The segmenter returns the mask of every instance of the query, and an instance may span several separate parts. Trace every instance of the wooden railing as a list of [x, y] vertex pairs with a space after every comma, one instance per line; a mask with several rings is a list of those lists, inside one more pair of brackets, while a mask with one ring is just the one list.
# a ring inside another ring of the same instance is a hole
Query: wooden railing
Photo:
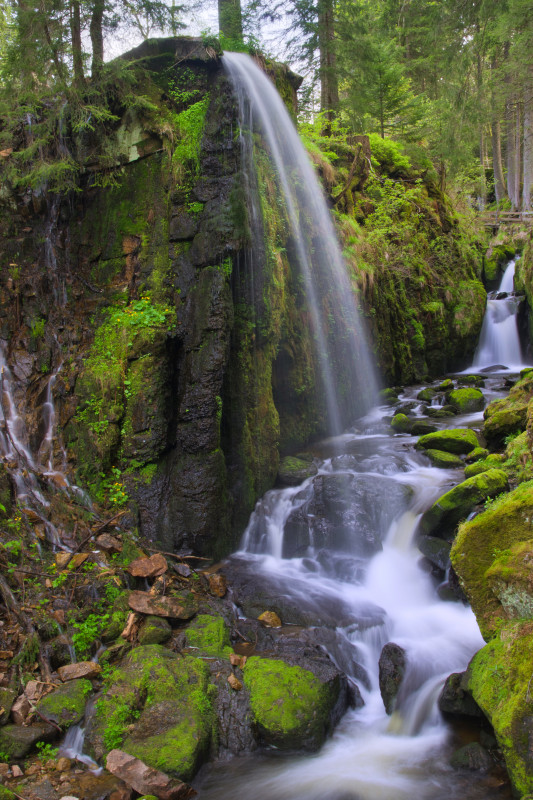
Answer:
[[528, 226], [533, 225], [533, 211], [494, 211], [492, 212], [485, 212], [480, 215], [483, 222], [486, 227], [498, 227], [505, 224], [520, 224]]

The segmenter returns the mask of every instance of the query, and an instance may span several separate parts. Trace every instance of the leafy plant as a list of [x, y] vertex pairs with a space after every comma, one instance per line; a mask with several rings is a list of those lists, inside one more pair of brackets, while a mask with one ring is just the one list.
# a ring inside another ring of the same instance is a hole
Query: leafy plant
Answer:
[[92, 644], [97, 640], [101, 632], [109, 619], [109, 614], [98, 615], [94, 614], [90, 614], [84, 620], [71, 622], [75, 632], [72, 636], [72, 641], [76, 649], [78, 657], [84, 657], [89, 655]]
[[50, 743], [38, 742], [36, 745], [37, 752], [38, 751], [40, 760], [44, 763], [46, 763], [57, 758], [58, 753], [59, 751], [57, 747], [53, 747]]

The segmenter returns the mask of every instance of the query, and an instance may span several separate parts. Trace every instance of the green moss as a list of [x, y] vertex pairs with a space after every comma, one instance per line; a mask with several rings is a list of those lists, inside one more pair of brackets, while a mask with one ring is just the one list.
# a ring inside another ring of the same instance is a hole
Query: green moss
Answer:
[[485, 400], [481, 390], [474, 388], [462, 388], [452, 391], [447, 397], [447, 401], [460, 413], [470, 413], [482, 410], [485, 405]]
[[420, 437], [416, 445], [417, 449], [434, 449], [456, 454], [463, 454], [468, 453], [478, 447], [479, 443], [475, 434], [471, 429], [463, 428], [457, 428], [428, 434], [424, 436]]
[[460, 457], [448, 452], [435, 449], [428, 449], [423, 453], [430, 458], [434, 466], [442, 468], [460, 468], [464, 466], [464, 463]]
[[470, 463], [475, 462], [484, 459], [488, 456], [489, 452], [486, 448], [476, 447], [466, 455], [465, 462]]
[[229, 631], [222, 617], [209, 615], [205, 614], [201, 614], [196, 617], [186, 630], [186, 635], [188, 646], [201, 653], [210, 656], [222, 658], [228, 658], [232, 651], [229, 636]]
[[84, 715], [87, 697], [92, 691], [91, 682], [85, 679], [78, 679], [65, 683], [39, 701], [36, 707], [39, 713], [64, 729], [80, 721]]
[[10, 790], [6, 787], [4, 786], [0, 786], [0, 800], [16, 800], [17, 795], [16, 797], [15, 793]]
[[533, 463], [529, 441], [529, 433], [526, 431], [508, 441], [505, 452], [504, 469], [508, 472], [510, 479], [519, 483], [533, 479]]
[[485, 458], [468, 465], [465, 468], [465, 477], [469, 478], [487, 471], [492, 468], [496, 467], [505, 468], [505, 464], [501, 464], [505, 459], [498, 454], [490, 454]]
[[478, 620], [483, 635], [486, 639], [495, 633], [499, 620], [506, 619], [500, 600], [494, 595], [486, 576], [486, 572], [495, 560], [498, 552], [510, 548], [516, 543], [530, 540], [532, 535], [531, 522], [533, 515], [533, 480], [520, 485], [513, 491], [499, 498], [485, 511], [472, 520], [461, 525], [451, 552], [452, 563], [461, 580], [463, 586]]
[[298, 747], [305, 739], [312, 737], [318, 746], [323, 740], [327, 727], [329, 714], [336, 699], [335, 690], [319, 681], [312, 673], [298, 666], [290, 666], [279, 660], [253, 657], [248, 659], [244, 668], [244, 682], [250, 693], [250, 705], [255, 724], [263, 740], [267, 743], [282, 748]]
[[499, 744], [503, 751], [509, 775], [517, 796], [529, 795], [533, 790], [533, 758], [529, 742], [529, 734], [533, 705], [533, 695], [531, 691], [531, 674], [533, 659], [533, 624], [529, 622], [504, 623], [495, 638], [474, 656], [468, 670], [468, 688], [492, 724]]
[[533, 394], [533, 377], [532, 373], [526, 373], [512, 388], [508, 396], [500, 400], [495, 401], [489, 404], [484, 413], [485, 422], [483, 428], [483, 434], [489, 443], [496, 446], [501, 445], [507, 436], [521, 432], [526, 429], [528, 404]]
[[491, 469], [487, 471], [469, 478], [456, 486], [451, 490], [443, 495], [422, 517], [420, 525], [422, 530], [426, 535], [440, 533], [447, 538], [453, 537], [455, 524], [462, 519], [478, 504], [490, 497], [494, 497], [507, 490], [508, 482], [506, 473], [497, 469]]
[[500, 244], [492, 247], [491, 253], [489, 257], [485, 258], [483, 271], [485, 282], [492, 283], [496, 281], [501, 270], [505, 263], [509, 261], [515, 254], [515, 248], [507, 244]]
[[408, 416], [402, 413], [397, 413], [393, 418], [391, 422], [391, 428], [396, 432], [400, 433], [409, 432], [411, 429], [413, 422]]

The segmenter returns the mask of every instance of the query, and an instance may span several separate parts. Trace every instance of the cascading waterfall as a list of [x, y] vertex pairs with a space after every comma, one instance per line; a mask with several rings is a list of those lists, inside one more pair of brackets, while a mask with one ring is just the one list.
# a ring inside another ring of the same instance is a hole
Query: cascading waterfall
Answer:
[[[454, 797], [481, 800], [496, 796], [477, 778], [456, 775], [447, 764], [449, 732], [435, 704], [447, 675], [462, 671], [483, 642], [473, 612], [460, 603], [440, 601], [431, 577], [420, 569], [415, 537], [419, 516], [459, 477], [453, 471], [429, 467], [425, 458], [414, 451], [415, 438], [383, 435], [380, 421], [386, 409], [373, 409], [356, 423], [358, 429], [321, 444], [314, 461], [319, 473], [299, 486], [270, 491], [258, 503], [244, 535], [241, 550], [228, 560], [228, 565], [271, 587], [271, 595], [283, 598], [334, 631], [335, 646], [328, 648], [332, 659], [358, 688], [365, 705], [347, 713], [321, 752], [314, 756], [280, 757], [266, 760], [242, 759], [214, 768], [200, 788], [200, 800], [227, 800], [252, 789], [256, 800], [416, 800], [449, 800]], [[226, 54], [224, 58], [239, 95], [241, 110], [257, 109], [261, 129], [275, 163], [297, 245], [296, 249], [311, 305], [317, 303], [314, 269], [305, 233], [296, 223], [315, 207], [319, 216], [312, 223], [322, 234], [332, 269], [342, 271], [334, 233], [316, 181], [291, 125], [289, 129], [279, 107], [283, 104], [265, 75], [246, 56]], [[378, 663], [383, 646], [392, 641], [406, 652], [407, 669], [392, 717], [386, 714], [379, 687]], [[316, 307], [313, 317], [325, 385], [333, 383], [331, 346]], [[289, 174], [297, 168], [304, 174], [297, 189], [291, 188]], [[332, 392], [329, 411], [336, 427], [341, 421]], [[364, 360], [356, 366], [359, 377], [373, 373]], [[350, 293], [343, 278], [337, 278], [343, 292]], [[461, 426], [465, 422], [457, 416], [453, 425]], [[350, 316], [350, 330], [358, 332]]]
[[[270, 80], [248, 55], [225, 52], [223, 62], [238, 96], [245, 171], [250, 169], [253, 148], [251, 131], [259, 130], [268, 150], [276, 173], [279, 190], [285, 206], [298, 269], [303, 278], [327, 405], [331, 433], [339, 434], [346, 423], [350, 423], [370, 407], [377, 397], [377, 381], [366, 343], [366, 338], [354, 297], [354, 288], [350, 281], [323, 193], [285, 105]], [[254, 180], [249, 178], [250, 192], [250, 224], [256, 232], [261, 210], [253, 196]], [[342, 391], [338, 389], [342, 373], [347, 377]], [[335, 341], [329, 332], [333, 325], [338, 331]]]
[[494, 366], [498, 366], [517, 371], [526, 366], [523, 362], [517, 324], [517, 315], [522, 298], [514, 293], [514, 279], [516, 259], [512, 259], [505, 270], [499, 288], [488, 295], [486, 309], [479, 341], [474, 357], [473, 365], [470, 369], [482, 370]]

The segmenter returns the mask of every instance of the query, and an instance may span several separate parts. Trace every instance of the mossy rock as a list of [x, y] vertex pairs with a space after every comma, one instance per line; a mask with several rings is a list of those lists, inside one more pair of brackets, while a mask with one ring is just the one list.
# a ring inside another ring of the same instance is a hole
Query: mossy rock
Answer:
[[463, 385], [474, 386], [482, 389], [485, 385], [485, 379], [480, 376], [476, 375], [468, 375], [466, 376], [459, 376], [457, 380], [458, 385]]
[[4, 726], [0, 727], [0, 751], [10, 760], [18, 760], [22, 759], [31, 751], [35, 744], [42, 741], [49, 742], [57, 738], [58, 733], [56, 728], [46, 724], [32, 725], [27, 727], [20, 725], [9, 724]]
[[530, 796], [533, 791], [533, 751], [530, 745], [531, 720], [533, 716], [533, 695], [531, 691], [531, 676], [533, 660], [533, 621], [511, 622], [507, 621], [500, 629], [497, 635], [473, 657], [467, 672], [468, 688], [492, 725], [505, 759], [507, 770], [517, 797]]
[[398, 393], [395, 389], [391, 388], [387, 388], [379, 391], [379, 398], [383, 403], [392, 405], [397, 402], [398, 398]]
[[167, 641], [172, 637], [172, 628], [166, 619], [160, 617], [150, 616], [146, 616], [142, 627], [139, 633], [138, 638], [140, 645], [161, 644]]
[[416, 436], [420, 436], [435, 432], [438, 430], [437, 426], [423, 420], [418, 420], [413, 423], [411, 430], [411, 434]]
[[37, 703], [36, 708], [40, 715], [46, 719], [65, 729], [81, 721], [84, 715], [87, 699], [92, 691], [92, 686], [89, 680], [83, 679], [78, 679], [67, 682], [43, 698]]
[[478, 504], [490, 497], [494, 497], [508, 489], [508, 482], [506, 473], [502, 470], [492, 469], [467, 479], [446, 493], [427, 510], [422, 517], [420, 524], [421, 529], [424, 534], [440, 535], [444, 538], [449, 539], [453, 537], [456, 523], [467, 516], [474, 508]]
[[520, 433], [526, 429], [528, 404], [533, 394], [533, 371], [528, 371], [512, 388], [508, 396], [489, 404], [485, 410], [484, 415], [485, 420], [483, 428], [483, 434], [489, 444], [496, 447], [503, 444], [504, 439], [509, 435]]
[[428, 434], [424, 436], [420, 437], [416, 445], [416, 449], [431, 449], [443, 451], [457, 455], [468, 453], [480, 445], [475, 434], [471, 429], [465, 428], [457, 428]]
[[441, 468], [461, 468], [465, 465], [459, 456], [441, 450], [433, 449], [424, 450], [424, 454], [430, 458], [434, 466]]
[[129, 592], [125, 591], [120, 594], [114, 601], [110, 611], [110, 617], [101, 636], [103, 642], [108, 643], [114, 641], [119, 637], [125, 626], [130, 609], [128, 603]]
[[[504, 459], [504, 464], [503, 468], [508, 472], [510, 479], [519, 483], [533, 479], [533, 461], [530, 443], [530, 436], [529, 431], [525, 431], [508, 442], [504, 456], [500, 454], [500, 458]], [[531, 416], [528, 423], [528, 428], [531, 428]], [[531, 414], [531, 402], [528, 413]]]
[[425, 408], [424, 413], [428, 416], [432, 418], [439, 419], [443, 419], [453, 417], [456, 415], [456, 411], [447, 409], [442, 407], [434, 407], [430, 406]]
[[291, 666], [280, 660], [267, 658], [251, 657], [247, 661], [243, 671], [245, 685], [250, 693], [250, 705], [257, 736], [262, 743], [281, 749], [300, 749], [317, 750], [324, 741], [329, 725], [329, 719], [339, 695], [339, 682], [337, 677], [331, 682], [323, 683], [311, 672], [298, 666]]
[[418, 392], [417, 399], [424, 402], [430, 402], [436, 396], [436, 392], [433, 388], [427, 387]]
[[453, 380], [449, 379], [445, 379], [436, 387], [438, 392], [447, 392], [453, 389], [454, 385]]
[[13, 704], [17, 697], [17, 693], [12, 689], [1, 687], [0, 690], [0, 708], [3, 709], [0, 715], [0, 726], [4, 725], [8, 722], [11, 709]]
[[489, 455], [489, 451], [485, 448], [481, 447], [477, 447], [465, 456], [465, 463], [472, 463], [484, 459]]
[[141, 760], [149, 766], [185, 781], [190, 781], [208, 755], [215, 716], [209, 684], [209, 668], [203, 660], [189, 655], [178, 655], [160, 645], [144, 645], [134, 649], [113, 672], [107, 690], [96, 704], [95, 714], [87, 730], [87, 741], [94, 755], [99, 759], [112, 749], [118, 747]]
[[449, 763], [453, 769], [486, 772], [494, 765], [488, 752], [482, 745], [477, 742], [472, 742], [460, 748], [453, 753]]
[[460, 413], [472, 413], [483, 409], [485, 405], [485, 399], [482, 393], [479, 389], [470, 387], [457, 389], [451, 392], [447, 398], [448, 402]]
[[484, 459], [465, 466], [465, 477], [469, 478], [487, 471], [490, 469], [495, 468], [502, 467], [502, 462], [505, 462], [505, 457], [500, 454], [490, 454]]
[[493, 245], [488, 257], [485, 258], [483, 271], [484, 279], [488, 284], [492, 284], [497, 281], [501, 269], [504, 264], [514, 257], [516, 251], [513, 246], [506, 244]]
[[398, 413], [392, 418], [390, 425], [393, 430], [397, 433], [405, 433], [410, 432], [412, 425], [412, 420], [406, 415], [402, 413]]
[[520, 485], [513, 491], [498, 498], [481, 514], [460, 526], [451, 553], [452, 564], [457, 573], [478, 620], [483, 637], [488, 638], [495, 633], [501, 620], [507, 620], [507, 615], [500, 600], [495, 594], [486, 573], [502, 552], [508, 550], [518, 543], [530, 541], [532, 537], [531, 520], [533, 516], [533, 480]]
[[316, 465], [312, 462], [295, 457], [287, 456], [281, 460], [278, 473], [278, 480], [283, 484], [289, 486], [297, 486], [308, 478], [316, 475], [318, 471]]
[[199, 614], [185, 630], [185, 634], [187, 641], [187, 646], [200, 654], [220, 658], [228, 658], [232, 651], [229, 635], [229, 631], [222, 617], [206, 614]]
[[527, 541], [516, 543], [506, 550], [502, 551], [484, 574], [493, 594], [497, 597], [509, 619], [533, 619], [533, 572], [532, 568], [533, 558], [533, 539]]

